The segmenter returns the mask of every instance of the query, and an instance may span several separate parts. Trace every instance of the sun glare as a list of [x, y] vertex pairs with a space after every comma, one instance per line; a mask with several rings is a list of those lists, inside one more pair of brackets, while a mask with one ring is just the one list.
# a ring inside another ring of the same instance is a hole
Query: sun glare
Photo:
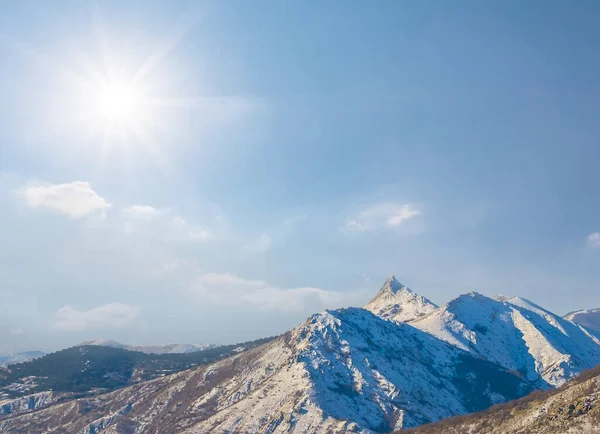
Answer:
[[133, 86], [120, 83], [106, 83], [100, 86], [95, 103], [98, 114], [105, 119], [120, 122], [131, 120], [135, 115], [136, 109], [140, 110], [141, 95]]
[[37, 62], [49, 68], [60, 92], [48, 107], [49, 123], [56, 132], [65, 135], [69, 144], [79, 153], [83, 148], [98, 155], [98, 165], [103, 166], [111, 160], [132, 158], [137, 163], [142, 153], [162, 168], [169, 168], [168, 151], [165, 138], [180, 133], [172, 126], [178, 119], [173, 109], [195, 107], [195, 102], [187, 95], [181, 98], [171, 96], [164, 90], [171, 88], [168, 81], [172, 67], [163, 64], [166, 57], [196, 22], [196, 14], [173, 28], [169, 35], [159, 41], [155, 48], [147, 53], [138, 54], [126, 50], [137, 46], [121, 44], [118, 36], [105, 27], [100, 11], [95, 9], [93, 30], [97, 45], [75, 46], [65, 50], [72, 58], [72, 63], [64, 63], [62, 57], [34, 53]]

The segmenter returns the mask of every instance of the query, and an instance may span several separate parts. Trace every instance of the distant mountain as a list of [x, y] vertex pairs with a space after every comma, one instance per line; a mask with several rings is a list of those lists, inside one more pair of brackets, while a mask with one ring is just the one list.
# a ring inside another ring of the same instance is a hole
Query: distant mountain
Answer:
[[416, 294], [396, 280], [395, 276], [391, 276], [386, 281], [378, 293], [364, 308], [385, 319], [406, 322], [428, 314], [435, 310], [437, 306], [427, 299], [420, 295]]
[[451, 418], [441, 422], [412, 429], [399, 431], [398, 434], [477, 434], [481, 433], [490, 434], [512, 434], [519, 433], [552, 434], [598, 434], [600, 424], [600, 366], [580, 375], [561, 388], [543, 392], [535, 392], [521, 399], [494, 407], [484, 412]]
[[5, 367], [14, 364], [25, 362], [37, 358], [42, 357], [48, 353], [40, 351], [28, 351], [26, 352], [21, 352], [12, 354], [4, 355], [0, 355], [0, 366]]
[[113, 340], [100, 339], [98, 340], [81, 342], [80, 346], [90, 345], [97, 346], [102, 346], [115, 348], [119, 348], [131, 351], [136, 351], [151, 354], [168, 354], [191, 353], [217, 347], [217, 345], [211, 344], [177, 344], [155, 345], [141, 346], [143, 345], [126, 345]]
[[575, 311], [567, 314], [564, 318], [575, 323], [583, 326], [593, 332], [596, 336], [600, 337], [600, 308], [596, 309]]

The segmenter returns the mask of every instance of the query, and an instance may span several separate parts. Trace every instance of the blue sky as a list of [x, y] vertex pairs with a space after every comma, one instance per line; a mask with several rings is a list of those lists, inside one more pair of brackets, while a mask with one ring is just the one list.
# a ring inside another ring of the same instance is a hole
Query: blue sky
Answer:
[[486, 294], [518, 294], [562, 314], [570, 310], [600, 306], [600, 195], [600, 146], [599, 27], [597, 2], [528, 1], [309, 2], [70, 2], [28, 1], [2, 5], [0, 16], [0, 217], [0, 351], [40, 348], [50, 350], [101, 337], [132, 343], [233, 342], [281, 333], [322, 308], [361, 304], [370, 298], [389, 274], [439, 304], [471, 289]]

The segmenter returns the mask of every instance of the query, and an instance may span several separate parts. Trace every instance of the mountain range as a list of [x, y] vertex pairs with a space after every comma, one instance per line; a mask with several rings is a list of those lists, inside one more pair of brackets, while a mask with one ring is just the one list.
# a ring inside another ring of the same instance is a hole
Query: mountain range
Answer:
[[149, 354], [180, 354], [191, 353], [217, 347], [215, 344], [177, 344], [155, 345], [127, 345], [113, 340], [99, 339], [100, 340], [86, 341], [78, 345], [83, 346], [89, 345], [94, 346], [100, 346], [125, 349], [125, 350], [141, 352]]
[[86, 433], [110, 432], [115, 433], [335, 433], [339, 432], [378, 433], [418, 426], [457, 415], [484, 410], [490, 406], [525, 396], [533, 390], [552, 389], [565, 383], [584, 370], [600, 364], [600, 341], [586, 327], [556, 315], [524, 299], [516, 297], [489, 297], [476, 293], [464, 294], [440, 307], [401, 284], [392, 275], [365, 308], [329, 310], [311, 316], [296, 328], [265, 344], [216, 362], [140, 383], [108, 393], [56, 403], [29, 413], [0, 418], [0, 431], [30, 433], [51, 431]]

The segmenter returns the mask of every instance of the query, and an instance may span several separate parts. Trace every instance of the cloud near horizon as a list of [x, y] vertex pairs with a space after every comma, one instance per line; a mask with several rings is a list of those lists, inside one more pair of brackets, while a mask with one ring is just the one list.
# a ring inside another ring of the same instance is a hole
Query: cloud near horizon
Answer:
[[197, 295], [219, 305], [243, 305], [265, 310], [288, 312], [300, 312], [305, 310], [314, 312], [329, 308], [337, 308], [364, 303], [367, 294], [363, 291], [345, 292], [328, 291], [318, 288], [310, 287], [278, 288], [265, 281], [248, 279], [229, 273], [205, 273], [194, 279], [191, 285], [192, 292]]
[[93, 329], [118, 329], [132, 326], [138, 322], [139, 307], [120, 303], [110, 303], [87, 310], [78, 310], [68, 305], [61, 307], [56, 313], [56, 317], [55, 322], [51, 325], [56, 329], [66, 331], [83, 331]]
[[419, 215], [420, 212], [414, 204], [401, 204], [393, 202], [384, 202], [372, 205], [360, 211], [356, 216], [352, 218], [346, 223], [345, 228], [351, 231], [362, 232], [373, 231], [385, 228], [394, 228], [399, 226], [407, 220]]
[[89, 182], [76, 181], [69, 183], [55, 184], [40, 182], [32, 182], [18, 191], [25, 200], [26, 204], [31, 208], [44, 208], [52, 210], [68, 216], [73, 219], [78, 219], [95, 212], [103, 211], [113, 206], [94, 191]]

